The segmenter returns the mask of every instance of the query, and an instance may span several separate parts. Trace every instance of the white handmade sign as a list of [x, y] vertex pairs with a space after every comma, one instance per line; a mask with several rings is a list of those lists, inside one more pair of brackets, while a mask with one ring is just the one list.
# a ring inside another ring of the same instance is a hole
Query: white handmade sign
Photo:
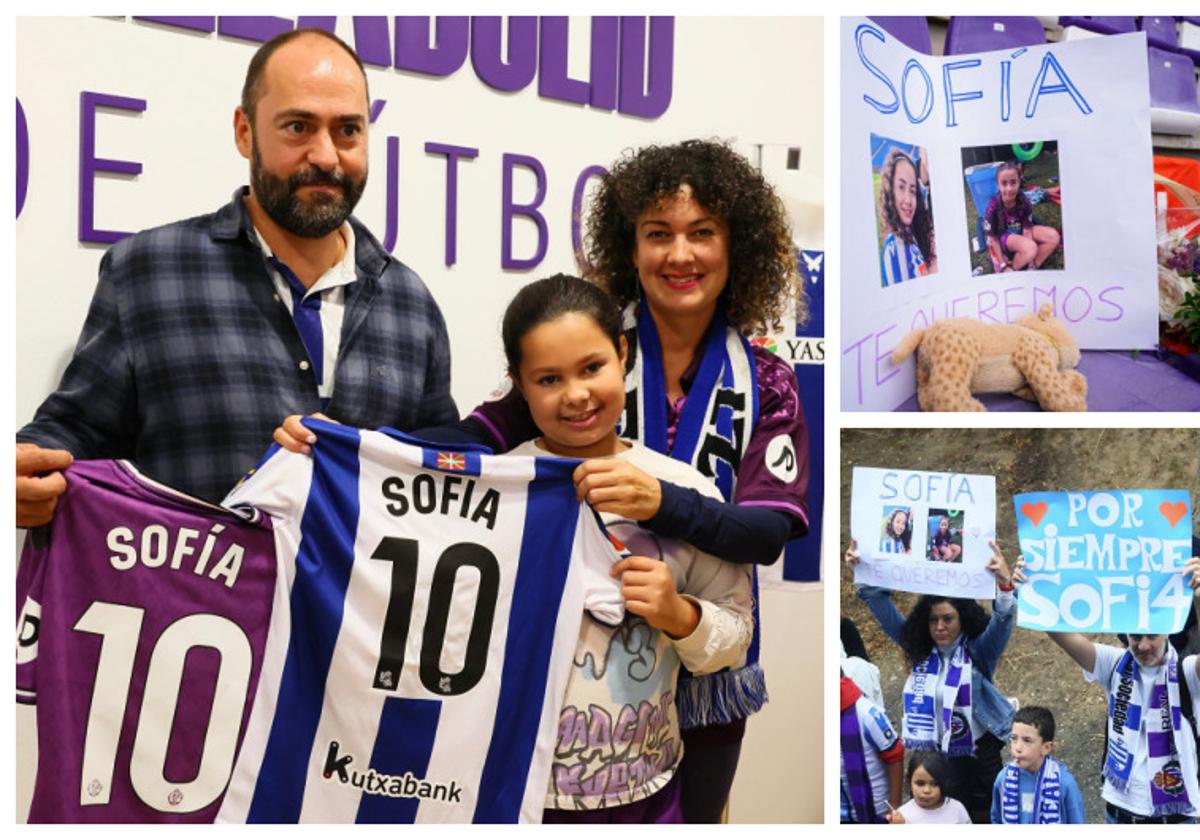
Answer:
[[855, 582], [896, 590], [972, 598], [993, 598], [995, 591], [995, 578], [986, 568], [992, 553], [988, 543], [995, 538], [995, 480], [992, 476], [854, 467], [852, 476], [851, 535], [856, 540], [860, 561], [855, 568]]
[[1032, 629], [1063, 632], [1162, 634], [1178, 632], [1183, 627], [1193, 598], [1181, 572], [1192, 551], [1190, 501], [1186, 490], [1117, 490], [1098, 492], [1045, 492], [1018, 494], [1014, 498], [1019, 538], [1027, 579], [1022, 588], [1018, 624]]
[[1012, 323], [1048, 301], [1084, 349], [1151, 347], [1157, 340], [1155, 242], [1146, 40], [1142, 32], [977, 54], [936, 57], [915, 53], [866, 18], [844, 18], [841, 31], [842, 243], [841, 296], [855, 305], [842, 307], [842, 406], [849, 410], [892, 410], [916, 392], [913, 360], [893, 367], [889, 354], [907, 333], [949, 317], [967, 317], [990, 323]]

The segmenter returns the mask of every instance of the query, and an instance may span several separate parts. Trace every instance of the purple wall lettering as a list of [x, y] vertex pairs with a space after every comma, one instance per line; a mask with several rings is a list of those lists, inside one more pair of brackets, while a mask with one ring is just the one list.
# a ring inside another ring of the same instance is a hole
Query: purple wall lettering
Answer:
[[377, 120], [386, 104], [388, 100], [378, 99], [372, 102], [369, 107], [369, 124], [374, 124]]
[[[544, 167], [537, 159], [529, 156], [506, 153], [502, 155], [503, 184], [502, 189], [502, 217], [501, 221], [502, 239], [501, 268], [529, 269], [537, 266], [545, 256], [548, 243], [548, 230], [546, 220], [538, 210], [546, 195], [547, 182]], [[538, 228], [538, 243], [533, 257], [526, 259], [515, 258], [512, 254], [512, 230], [513, 216], [524, 216], [532, 220]], [[513, 199], [513, 171], [516, 166], [528, 168], [535, 175], [537, 187], [534, 199], [527, 204], [516, 204]]]
[[139, 20], [206, 33], [212, 33], [216, 25], [216, 18], [212, 16], [168, 16], [164, 17], [154, 16], [134, 16], [134, 20]]
[[95, 123], [96, 109], [102, 107], [137, 112], [146, 111], [146, 100], [85, 91], [80, 95], [80, 197], [78, 223], [78, 237], [80, 241], [112, 244], [131, 234], [127, 232], [96, 229], [94, 222], [95, 201], [94, 180], [96, 172], [108, 172], [136, 176], [142, 172], [142, 164], [135, 162], [95, 158], [96, 127]]
[[589, 266], [583, 251], [581, 229], [582, 223], [581, 216], [582, 202], [587, 181], [594, 177], [603, 177], [608, 171], [605, 167], [597, 165], [591, 165], [582, 170], [575, 182], [571, 207], [571, 228], [573, 249], [577, 266], [581, 273], [585, 273]]
[[264, 42], [281, 33], [292, 30], [294, 26], [293, 21], [284, 18], [264, 16], [221, 16], [218, 22], [218, 34], [229, 37], [258, 42]]
[[337, 16], [298, 16], [295, 27], [297, 29], [320, 29], [328, 32], [332, 34], [336, 34], [336, 28]]
[[16, 217], [19, 218], [25, 202], [27, 194], [29, 175], [29, 139], [28, 128], [25, 115], [19, 99], [16, 99]]
[[621, 113], [651, 119], [661, 116], [669, 107], [672, 95], [673, 73], [674, 18], [669, 17], [653, 17], [649, 19], [649, 67], [646, 61], [647, 18], [622, 17], [620, 21], [620, 78], [619, 109]]
[[355, 41], [354, 46], [359, 58], [367, 65], [386, 68], [391, 66], [391, 49], [389, 37], [388, 18], [383, 16], [355, 16], [353, 20]]
[[589, 104], [593, 107], [613, 111], [617, 105], [619, 21], [618, 17], [593, 17], [591, 21], [590, 94]]
[[385, 184], [386, 189], [385, 206], [385, 233], [382, 245], [388, 253], [393, 253], [398, 238], [398, 200], [399, 138], [390, 135], [386, 140], [386, 161]]
[[569, 19], [565, 17], [546, 17], [541, 19], [538, 89], [539, 96], [587, 105], [590, 98], [590, 82], [570, 78], [568, 74]]
[[457, 192], [457, 174], [459, 158], [474, 159], [480, 151], [476, 148], [457, 146], [432, 142], [426, 142], [425, 147], [426, 154], [444, 155], [446, 159], [445, 222], [445, 240], [444, 261], [446, 266], [456, 265], [456, 252], [457, 230], [456, 226]]
[[454, 17], [440, 16], [436, 18], [436, 35], [435, 46], [429, 47], [430, 28], [432, 19], [428, 17], [399, 17], [395, 17], [395, 44], [394, 65], [396, 69], [405, 70], [441, 77], [447, 76], [459, 69], [466, 59], [469, 39], [469, 19], [465, 17]]
[[[486, 84], [495, 89], [508, 92], [520, 91], [530, 84], [537, 73], [537, 41], [538, 19], [534, 17], [514, 16], [508, 18], [508, 43], [506, 51], [502, 42], [502, 23], [499, 17], [482, 16], [471, 18], [471, 61], [477, 76]], [[506, 53], [508, 61], [503, 61]]]

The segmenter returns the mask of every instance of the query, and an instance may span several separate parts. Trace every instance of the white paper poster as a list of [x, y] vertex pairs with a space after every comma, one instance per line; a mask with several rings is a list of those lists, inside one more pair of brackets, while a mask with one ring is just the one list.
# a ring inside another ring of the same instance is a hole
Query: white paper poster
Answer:
[[854, 467], [852, 476], [851, 535], [856, 540], [860, 561], [855, 568], [855, 583], [913, 592], [982, 599], [995, 597], [995, 577], [985, 568], [992, 555], [988, 542], [995, 539], [995, 480], [992, 476]]
[[906, 334], [943, 318], [968, 317], [991, 323], [1012, 323], [1048, 301], [1083, 349], [1151, 348], [1157, 340], [1157, 289], [1146, 39], [1139, 33], [976, 54], [934, 57], [914, 52], [865, 18], [842, 19], [842, 272], [842, 328], [842, 406], [848, 410], [892, 410], [915, 393], [914, 361], [893, 367], [889, 354]]

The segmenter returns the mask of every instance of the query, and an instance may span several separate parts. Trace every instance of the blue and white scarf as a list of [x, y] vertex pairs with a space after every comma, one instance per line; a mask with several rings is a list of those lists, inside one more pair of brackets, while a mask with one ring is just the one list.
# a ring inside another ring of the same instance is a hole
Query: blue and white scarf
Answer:
[[[662, 349], [654, 320], [647, 305], [630, 304], [623, 312], [623, 328], [630, 339], [633, 363], [626, 375], [627, 404], [620, 426], [622, 436], [638, 440], [651, 449], [693, 466], [713, 481], [727, 502], [732, 501], [736, 484], [736, 471], [758, 420], [759, 399], [755, 360], [749, 342], [730, 326], [718, 308], [706, 337], [697, 374], [688, 391], [672, 447], [668, 449], [668, 396], [663, 370]], [[756, 712], [768, 699], [759, 657], [760, 631], [757, 571], [752, 569], [754, 635], [744, 660], [737, 666], [697, 677], [681, 668], [677, 699], [681, 729], [688, 729], [731, 722]]]
[[1178, 655], [1168, 642], [1163, 664], [1148, 701], [1143, 697], [1140, 669], [1131, 651], [1126, 650], [1109, 678], [1108, 748], [1103, 774], [1106, 780], [1123, 793], [1127, 789], [1135, 760], [1139, 732], [1144, 724], [1147, 740], [1147, 774], [1155, 817], [1177, 814], [1189, 814], [1200, 809], [1200, 786], [1197, 782], [1196, 756], [1192, 752], [1179, 749], [1177, 739], [1191, 737], [1183, 721], [1179, 692]]
[[[1061, 822], [1062, 795], [1061, 776], [1061, 766], [1052, 756], [1046, 756], [1036, 778], [1033, 799], [1033, 812], [1031, 822], [1035, 824], [1057, 824]], [[1021, 805], [1020, 798], [1020, 779], [1021, 769], [1013, 762], [1007, 765], [1003, 772], [1001, 810], [1002, 824], [1020, 824]]]
[[939, 675], [943, 662], [936, 646], [925, 660], [915, 665], [906, 681], [903, 696], [903, 742], [906, 750], [936, 750], [950, 757], [974, 756], [974, 740], [971, 732], [972, 698], [971, 693], [973, 669], [965, 637], [961, 635], [946, 665], [948, 670], [941, 694], [941, 715], [937, 715], [936, 694]]

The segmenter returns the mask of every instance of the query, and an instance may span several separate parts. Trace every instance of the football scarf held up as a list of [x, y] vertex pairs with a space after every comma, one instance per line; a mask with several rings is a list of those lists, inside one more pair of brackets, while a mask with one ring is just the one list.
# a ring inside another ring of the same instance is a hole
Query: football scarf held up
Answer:
[[865, 751], [856, 705], [857, 699], [862, 696], [857, 686], [847, 678], [842, 677], [841, 685], [840, 742], [845, 773], [843, 781], [855, 822], [868, 824], [880, 822], [875, 803], [866, 762]]
[[1126, 791], [1137, 752], [1139, 730], [1145, 725], [1148, 757], [1147, 774], [1155, 817], [1177, 814], [1189, 814], [1200, 809], [1200, 786], [1197, 782], [1196, 755], [1179, 748], [1179, 739], [1191, 737], [1183, 720], [1180, 701], [1177, 653], [1168, 642], [1163, 664], [1148, 698], [1143, 697], [1140, 669], [1131, 651], [1126, 651], [1111, 674], [1109, 688], [1108, 749], [1104, 769], [1104, 777], [1119, 790]]
[[[960, 636], [948, 662], [944, 662], [936, 645], [925, 660], [915, 665], [906, 681], [903, 696], [903, 742], [906, 750], [937, 750], [952, 758], [974, 755], [974, 742], [970, 724], [972, 712], [972, 665], [965, 637]], [[941, 692], [941, 715], [936, 714], [936, 693], [941, 667], [947, 667], [946, 677]]]
[[[644, 302], [627, 306], [623, 314], [623, 331], [634, 332], [633, 363], [625, 376], [626, 408], [621, 425], [621, 435], [641, 441], [647, 447], [690, 465], [713, 480], [726, 502], [733, 501], [737, 470], [757, 422], [759, 403], [755, 360], [748, 341], [729, 325], [719, 307], [703, 343], [698, 371], [688, 391], [672, 445], [668, 441], [668, 394], [665, 382], [661, 344], [650, 309]], [[743, 665], [695, 678], [681, 668], [677, 705], [682, 729], [733, 722], [757, 711], [768, 699], [759, 657], [759, 628], [757, 572], [752, 573], [754, 634]]]
[[[1062, 795], [1061, 782], [1061, 767], [1054, 758], [1046, 756], [1038, 773], [1034, 789], [1032, 823], [1037, 824], [1057, 824], [1061, 822]], [[1005, 767], [1002, 785], [1002, 821], [1006, 824], [1016, 824], [1020, 822], [1020, 768], [1013, 761]]]

